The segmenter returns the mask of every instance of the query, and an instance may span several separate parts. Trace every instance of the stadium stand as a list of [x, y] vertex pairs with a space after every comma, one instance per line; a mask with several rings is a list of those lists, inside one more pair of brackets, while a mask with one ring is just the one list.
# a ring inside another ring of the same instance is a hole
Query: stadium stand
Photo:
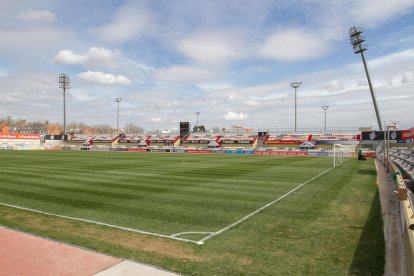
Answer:
[[[406, 148], [398, 147], [390, 150], [390, 157], [391, 161], [388, 165], [389, 170], [394, 174], [394, 177], [396, 186], [392, 187], [396, 195], [399, 202], [397, 211], [398, 221], [400, 221], [401, 229], [400, 233], [401, 241], [399, 245], [403, 253], [405, 258], [404, 262], [400, 263], [402, 265], [406, 267], [406, 273], [403, 275], [414, 275], [414, 192], [414, 188], [411, 174], [411, 180], [407, 180], [407, 172], [402, 173], [401, 169], [403, 163], [409, 163], [413, 164], [412, 162], [414, 154], [414, 148], [404, 147]], [[393, 223], [397, 223], [394, 220]]]
[[306, 141], [308, 141], [310, 135], [308, 134], [269, 134], [267, 138], [265, 139], [264, 144], [266, 147], [271, 149], [273, 148], [277, 149], [285, 147], [289, 145], [296, 145], [298, 148], [300, 144], [301, 144]]
[[155, 136], [150, 136], [148, 140], [149, 142], [149, 146], [152, 147], [163, 147], [168, 146], [166, 147], [176, 146], [180, 146], [180, 136], [178, 135], [153, 135]]
[[264, 143], [267, 148], [273, 148], [277, 149], [289, 146], [294, 148], [299, 147], [299, 145], [305, 142], [310, 142], [316, 145], [332, 145], [336, 143], [343, 144], [358, 144], [360, 141], [360, 134], [342, 133], [324, 133], [322, 134], [271, 134], [266, 138]]
[[117, 134], [116, 136], [112, 135], [99, 135], [101, 136], [97, 136], [93, 137], [90, 141], [90, 144], [96, 146], [110, 146], [119, 139], [119, 136]]
[[218, 141], [222, 148], [255, 148], [257, 143], [258, 138], [258, 134], [223, 134]]
[[405, 174], [405, 175], [411, 179], [411, 181], [414, 181], [414, 148], [398, 147], [396, 148], [392, 148], [390, 151], [390, 158]]
[[150, 136], [142, 135], [123, 135], [118, 141], [118, 145], [128, 147], [126, 148], [139, 147], [145, 147], [149, 146], [149, 142]]
[[220, 135], [202, 134], [201, 134], [196, 133], [185, 136], [182, 140], [182, 146], [185, 148], [210, 147], [208, 146], [214, 143], [214, 142], [219, 146], [221, 145], [219, 141], [221, 137]]
[[84, 147], [90, 147], [92, 144], [92, 139], [96, 136], [94, 135], [74, 134], [76, 135], [69, 136], [67, 141], [64, 144], [64, 148], [67, 149], [87, 149]]
[[334, 142], [341, 141], [352, 141], [358, 143], [360, 140], [360, 134], [341, 134], [329, 133], [326, 133], [322, 134], [310, 134], [308, 139], [310, 140], [308, 141], [320, 141], [318, 142], [325, 141], [329, 142], [336, 141]]
[[77, 144], [86, 142], [90, 143], [91, 141], [95, 136], [96, 135], [87, 135], [78, 134], [68, 137], [67, 143], [75, 143]]

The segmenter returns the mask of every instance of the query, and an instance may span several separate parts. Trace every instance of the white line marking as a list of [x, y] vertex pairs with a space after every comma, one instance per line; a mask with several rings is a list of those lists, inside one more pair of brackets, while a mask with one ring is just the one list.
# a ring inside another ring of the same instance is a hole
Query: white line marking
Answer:
[[185, 232], [177, 233], [169, 236], [172, 237], [176, 237], [180, 235], [193, 234], [211, 234], [215, 232], [203, 232], [191, 231], [189, 232]]
[[123, 227], [115, 225], [100, 222], [91, 220], [73, 217], [55, 214], [24, 207], [13, 205], [8, 204], [0, 202], [0, 205], [9, 207], [22, 210], [29, 211], [37, 213], [51, 216], [79, 221], [90, 223], [98, 225], [105, 226], [109, 227], [137, 233], [143, 234], [160, 237], [167, 238], [175, 240], [198, 244], [200, 243], [197, 241], [167, 235], [144, 231], [131, 228]]
[[[303, 183], [299, 185], [283, 195], [271, 202], [265, 205], [249, 214], [233, 223], [217, 231], [202, 239], [198, 241], [199, 243], [197, 244], [202, 244], [207, 240], [228, 230], [232, 228], [246, 220], [251, 217], [265, 209], [277, 202], [291, 194], [303, 186], [317, 178], [330, 171], [336, 167], [332, 167], [327, 170]], [[344, 161], [341, 165], [345, 163]]]

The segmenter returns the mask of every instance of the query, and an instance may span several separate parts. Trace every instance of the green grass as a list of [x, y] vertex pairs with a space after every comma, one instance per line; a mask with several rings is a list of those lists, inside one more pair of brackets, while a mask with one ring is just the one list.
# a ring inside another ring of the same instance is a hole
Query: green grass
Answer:
[[[81, 152], [53, 152], [25, 151], [21, 152], [0, 152], [0, 202], [57, 214], [81, 218], [167, 235], [190, 231], [216, 231], [232, 223], [330, 168], [332, 160], [328, 158], [212, 155]], [[62, 240], [114, 255], [144, 261], [186, 274], [203, 275], [275, 275], [284, 274], [341, 275], [351, 274], [380, 275], [383, 270], [384, 247], [382, 233], [382, 224], [375, 182], [375, 170], [373, 162], [350, 161], [314, 180], [262, 212], [250, 218], [239, 225], [209, 240], [202, 246], [118, 230], [82, 222], [68, 220], [0, 206], [0, 224]], [[182, 237], [199, 240], [201, 235], [190, 235]]]

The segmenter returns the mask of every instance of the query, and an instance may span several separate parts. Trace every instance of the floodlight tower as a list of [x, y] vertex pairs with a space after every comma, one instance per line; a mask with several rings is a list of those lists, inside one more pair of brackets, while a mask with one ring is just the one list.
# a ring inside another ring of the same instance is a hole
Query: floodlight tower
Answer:
[[119, 136], [119, 103], [121, 102], [122, 98], [115, 98], [115, 102], [117, 102], [117, 133]]
[[379, 128], [380, 131], [383, 131], [383, 127], [382, 127], [380, 115], [377, 104], [376, 100], [375, 95], [371, 81], [367, 65], [365, 60], [364, 53], [367, 49], [367, 47], [363, 42], [365, 41], [365, 37], [362, 35], [363, 31], [363, 29], [359, 27], [354, 26], [349, 29], [350, 42], [354, 50], [355, 55], [356, 54], [361, 54], [361, 56], [366, 74], [373, 102], [376, 115], [377, 121]]
[[329, 107], [329, 105], [325, 105], [320, 107], [324, 110], [324, 130], [326, 133], [326, 112]]
[[196, 121], [196, 132], [198, 132], [198, 117], [200, 114], [200, 112], [198, 111], [196, 112], [195, 112], [197, 120]]
[[293, 82], [289, 84], [295, 89], [295, 126], [294, 130], [296, 133], [297, 129], [297, 95], [296, 91], [298, 87], [303, 83], [301, 82]]
[[70, 87], [70, 79], [68, 75], [64, 73], [61, 73], [59, 76], [59, 88], [62, 88], [63, 90], [63, 126], [64, 130], [63, 131], [64, 135], [66, 135], [66, 102], [65, 97], [66, 99], [65, 93], [66, 95], [66, 89], [69, 89]]

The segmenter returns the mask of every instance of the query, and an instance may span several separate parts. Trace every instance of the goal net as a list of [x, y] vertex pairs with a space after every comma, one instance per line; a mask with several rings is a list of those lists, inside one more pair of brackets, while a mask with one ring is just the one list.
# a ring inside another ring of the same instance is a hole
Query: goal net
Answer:
[[355, 149], [356, 145], [350, 145], [334, 144], [333, 151], [333, 166], [337, 166], [341, 164], [345, 161], [351, 158], [355, 155]]

